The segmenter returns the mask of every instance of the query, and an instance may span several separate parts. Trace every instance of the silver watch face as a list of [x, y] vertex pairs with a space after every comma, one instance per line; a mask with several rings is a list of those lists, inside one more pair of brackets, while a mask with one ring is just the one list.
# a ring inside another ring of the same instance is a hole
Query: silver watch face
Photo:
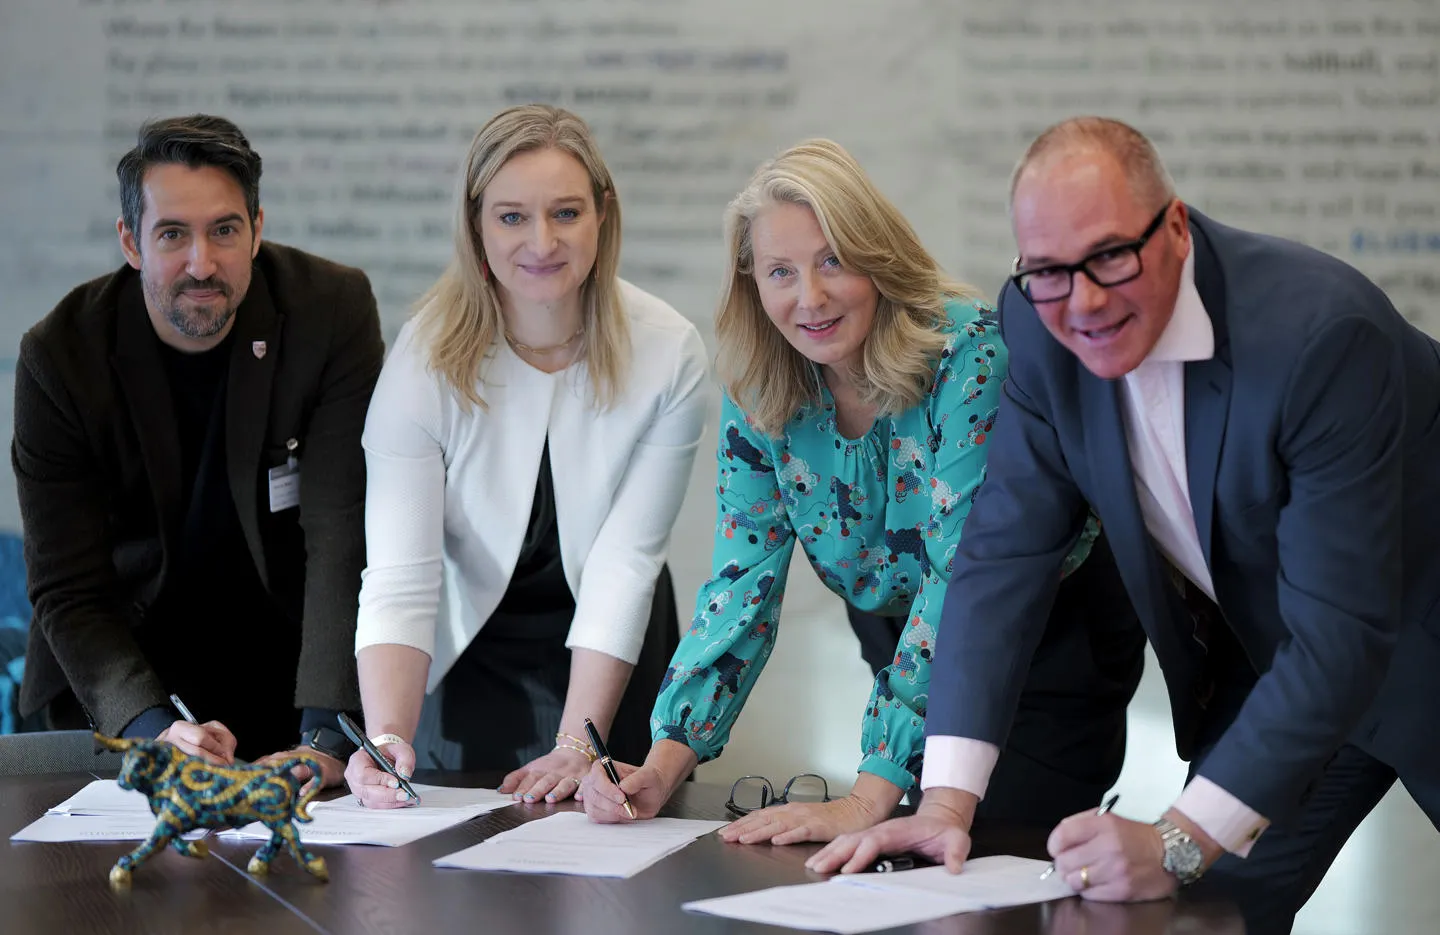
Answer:
[[1165, 870], [1175, 875], [1181, 884], [1191, 883], [1199, 878], [1203, 864], [1203, 855], [1199, 846], [1186, 834], [1181, 832], [1165, 839], [1165, 853], [1163, 864]]

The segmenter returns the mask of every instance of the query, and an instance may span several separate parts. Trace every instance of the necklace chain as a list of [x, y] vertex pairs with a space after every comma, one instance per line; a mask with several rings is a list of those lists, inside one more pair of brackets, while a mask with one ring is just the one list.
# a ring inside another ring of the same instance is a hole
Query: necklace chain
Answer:
[[504, 333], [510, 344], [515, 348], [535, 354], [547, 353], [563, 349], [567, 347], [585, 332], [583, 323], [573, 334], [561, 343], [549, 346], [539, 347], [530, 346], [519, 341], [506, 328]]

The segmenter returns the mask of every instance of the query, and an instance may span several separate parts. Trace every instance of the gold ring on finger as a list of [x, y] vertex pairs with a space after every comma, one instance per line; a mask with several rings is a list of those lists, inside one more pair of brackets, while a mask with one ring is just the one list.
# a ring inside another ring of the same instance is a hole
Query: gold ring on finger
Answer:
[[1082, 890], [1089, 887], [1088, 866], [1082, 866], [1080, 871], [1081, 887]]

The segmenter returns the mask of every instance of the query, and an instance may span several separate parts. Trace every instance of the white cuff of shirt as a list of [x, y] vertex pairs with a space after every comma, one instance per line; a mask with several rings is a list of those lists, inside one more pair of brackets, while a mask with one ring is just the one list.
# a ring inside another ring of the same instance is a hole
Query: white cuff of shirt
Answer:
[[1268, 827], [1270, 822], [1220, 786], [1202, 776], [1198, 776], [1187, 785], [1172, 806], [1182, 813], [1227, 851], [1242, 858], [1247, 856], [1256, 840]]
[[950, 736], [933, 736], [926, 739], [921, 780], [921, 790], [937, 786], [955, 788], [972, 793], [983, 800], [992, 772], [999, 757], [999, 747], [993, 744], [969, 738]]

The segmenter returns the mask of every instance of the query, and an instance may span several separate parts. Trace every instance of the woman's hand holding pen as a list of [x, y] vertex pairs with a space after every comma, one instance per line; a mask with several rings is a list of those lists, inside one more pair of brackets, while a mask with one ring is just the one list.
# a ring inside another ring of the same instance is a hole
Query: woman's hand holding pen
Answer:
[[587, 815], [593, 822], [614, 823], [633, 820], [625, 810], [626, 799], [634, 811], [634, 819], [646, 819], [655, 817], [668, 799], [672, 790], [672, 785], [656, 766], [647, 764], [640, 767], [611, 761], [621, 780], [618, 787], [608, 779], [599, 761], [594, 764], [583, 781], [578, 799], [584, 802]]
[[[414, 801], [400, 787], [398, 781], [377, 767], [365, 751], [361, 749], [351, 755], [345, 771], [345, 777], [350, 789], [365, 807], [381, 809], [405, 807]], [[416, 758], [413, 747], [407, 742], [392, 742], [378, 745], [380, 752], [389, 759], [399, 773], [407, 778], [413, 775]]]
[[618, 787], [606, 776], [603, 762], [597, 761], [585, 779], [576, 798], [584, 802], [587, 815], [593, 822], [610, 823], [633, 820], [624, 808], [627, 799], [636, 819], [653, 818], [696, 767], [699, 758], [687, 745], [666, 739], [656, 742], [640, 768], [611, 760], [620, 780]]
[[558, 747], [505, 776], [497, 791], [501, 793], [512, 793], [514, 797], [528, 803], [540, 801], [553, 802], [563, 801], [576, 793], [590, 770], [591, 760], [583, 753], [567, 747]]

